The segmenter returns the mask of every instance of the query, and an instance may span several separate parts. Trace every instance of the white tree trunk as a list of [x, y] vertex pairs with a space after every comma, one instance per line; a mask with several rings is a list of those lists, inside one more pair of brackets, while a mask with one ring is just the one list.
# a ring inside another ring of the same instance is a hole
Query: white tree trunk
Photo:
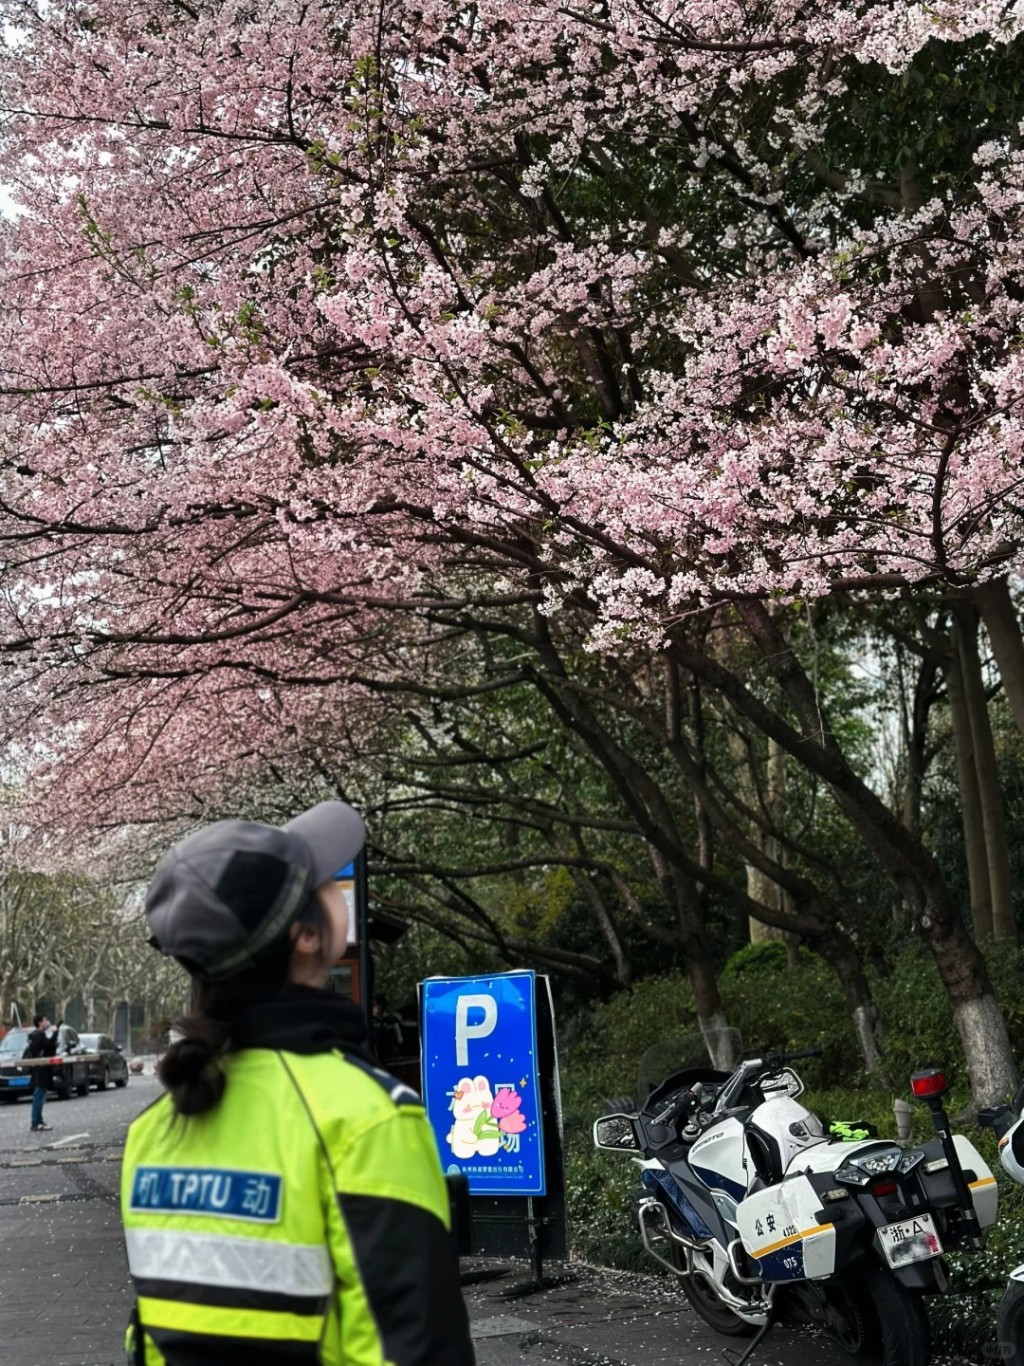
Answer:
[[971, 1082], [973, 1104], [979, 1108], [1005, 1101], [1014, 1093], [1018, 1080], [1017, 1070], [1009, 1047], [1002, 1013], [994, 997], [987, 994], [965, 1002], [954, 1008], [953, 1019], [963, 1045]]
[[739, 1060], [737, 1047], [738, 1037], [735, 1030], [731, 1029], [724, 1013], [717, 1012], [709, 1015], [698, 1015], [698, 1025], [706, 1044], [714, 1067], [726, 1071], [731, 1070]]
[[851, 1013], [860, 1048], [868, 1071], [873, 1072], [879, 1064], [881, 1056], [874, 1030], [873, 1014], [869, 1006], [861, 1005], [854, 1008]]

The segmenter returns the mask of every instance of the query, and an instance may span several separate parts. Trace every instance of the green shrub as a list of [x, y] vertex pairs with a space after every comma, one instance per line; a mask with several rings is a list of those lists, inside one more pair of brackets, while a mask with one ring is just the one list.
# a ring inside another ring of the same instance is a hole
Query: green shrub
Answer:
[[745, 1047], [754, 1053], [769, 1049], [795, 1050], [816, 1047], [822, 1048], [822, 1060], [810, 1060], [800, 1064], [800, 1073], [808, 1085], [818, 1086], [861, 1079], [862, 1063], [841, 987], [836, 975], [821, 958], [804, 948], [798, 949], [796, 966], [788, 967], [786, 945], [776, 940], [745, 946], [729, 959], [718, 979], [729, 1023], [740, 1031]]
[[[782, 940], [769, 939], [745, 945], [730, 956], [719, 975], [719, 987], [728, 987], [749, 974], [756, 976], [769, 971], [784, 971], [788, 969], [790, 951]], [[805, 946], [798, 946], [796, 952], [798, 964], [813, 960], [814, 956]]]
[[634, 1094], [640, 1061], [653, 1043], [695, 1031], [696, 1026], [690, 989], [685, 979], [675, 976], [646, 979], [631, 991], [621, 993], [593, 1010], [575, 1042], [564, 1050], [560, 1060], [566, 1155], [566, 1197], [574, 1253], [586, 1260], [631, 1270], [646, 1262], [653, 1269], [655, 1264], [646, 1259], [629, 1212], [629, 1195], [637, 1186], [637, 1168], [626, 1158], [596, 1152], [592, 1139], [593, 1120], [603, 1112], [605, 1098]]
[[999, 1162], [995, 1139], [990, 1133], [966, 1128], [966, 1133], [999, 1179], [999, 1213], [997, 1223], [986, 1232], [984, 1252], [974, 1254], [961, 1253], [950, 1256], [951, 1285], [947, 1295], [933, 1297], [927, 1304], [936, 1340], [941, 1340], [946, 1348], [974, 1355], [992, 1355], [998, 1304], [1005, 1290], [1010, 1273], [1024, 1262], [1024, 1189], [1005, 1176]]
[[[893, 959], [889, 975], [874, 982], [875, 1000], [880, 1012], [883, 1078], [896, 1093], [907, 1095], [910, 1075], [924, 1066], [942, 1066], [946, 1071], [954, 1091], [953, 1110], [968, 1101], [967, 1069], [958, 1033], [954, 1027], [949, 1000], [932, 957], [918, 944], [910, 944]], [[995, 994], [1006, 1018], [1015, 1055], [1024, 1058], [1024, 951], [1001, 944], [988, 946], [985, 954]]]

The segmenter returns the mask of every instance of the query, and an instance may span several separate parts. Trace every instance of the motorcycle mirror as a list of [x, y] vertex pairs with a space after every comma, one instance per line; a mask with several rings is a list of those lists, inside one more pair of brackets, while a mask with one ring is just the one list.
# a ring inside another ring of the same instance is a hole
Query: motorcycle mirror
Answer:
[[612, 1152], [639, 1151], [640, 1147], [633, 1120], [630, 1116], [622, 1114], [613, 1114], [600, 1117], [594, 1122], [593, 1131], [594, 1144], [599, 1150]]
[[783, 1096], [794, 1098], [802, 1094], [805, 1088], [802, 1081], [792, 1069], [785, 1067], [775, 1075], [763, 1078], [760, 1083], [760, 1089], [765, 1098]]
[[992, 1130], [997, 1138], [1001, 1138], [1017, 1119], [1012, 1109], [1006, 1105], [995, 1105], [979, 1110], [977, 1117], [977, 1123], [979, 1127]]

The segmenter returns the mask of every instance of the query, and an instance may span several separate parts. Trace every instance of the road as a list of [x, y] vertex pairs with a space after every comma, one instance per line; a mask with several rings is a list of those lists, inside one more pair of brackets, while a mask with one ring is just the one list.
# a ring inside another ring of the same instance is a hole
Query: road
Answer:
[[29, 1100], [0, 1105], [0, 1358], [6, 1366], [122, 1366], [121, 1348], [131, 1300], [117, 1209], [117, 1193], [123, 1141], [128, 1122], [161, 1093], [153, 1076], [131, 1078], [128, 1086], [62, 1101], [48, 1100], [43, 1115], [51, 1131], [31, 1134]]
[[[46, 1105], [45, 1119], [53, 1129], [39, 1136], [29, 1133], [29, 1104], [0, 1105], [0, 1361], [5, 1366], [123, 1366], [122, 1342], [132, 1300], [117, 1209], [120, 1162], [127, 1123], [161, 1092], [155, 1077], [132, 1077], [128, 1087]], [[471, 1259], [466, 1265], [466, 1290], [479, 1366], [566, 1366], [720, 1366], [723, 1341], [694, 1316], [672, 1284], [659, 1277], [620, 1274], [572, 1264], [553, 1268], [555, 1282], [542, 1293], [528, 1293], [525, 1265], [481, 1265]], [[781, 1329], [767, 1340], [751, 1366], [850, 1366], [850, 1358], [822, 1340]], [[934, 1366], [962, 1366], [961, 1362], [936, 1357]]]

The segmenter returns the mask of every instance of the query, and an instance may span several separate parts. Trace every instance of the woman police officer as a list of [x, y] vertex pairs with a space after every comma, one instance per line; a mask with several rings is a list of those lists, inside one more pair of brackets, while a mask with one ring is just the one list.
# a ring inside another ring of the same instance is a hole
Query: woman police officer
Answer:
[[158, 1068], [167, 1092], [132, 1123], [126, 1144], [121, 1196], [129, 1264], [137, 1299], [129, 1336], [129, 1358], [146, 1366], [193, 1366], [236, 1361], [252, 1366], [472, 1366], [474, 1359], [449, 1220], [448, 1197], [432, 1133], [416, 1094], [370, 1064], [362, 1048], [366, 1028], [355, 1005], [324, 990], [330, 964], [345, 950], [348, 908], [333, 876], [361, 850], [366, 835], [359, 815], [343, 802], [324, 802], [279, 828], [235, 819], [201, 829], [171, 849], [159, 866], [147, 894], [146, 913], [156, 947], [182, 962], [194, 981], [194, 1010]]

